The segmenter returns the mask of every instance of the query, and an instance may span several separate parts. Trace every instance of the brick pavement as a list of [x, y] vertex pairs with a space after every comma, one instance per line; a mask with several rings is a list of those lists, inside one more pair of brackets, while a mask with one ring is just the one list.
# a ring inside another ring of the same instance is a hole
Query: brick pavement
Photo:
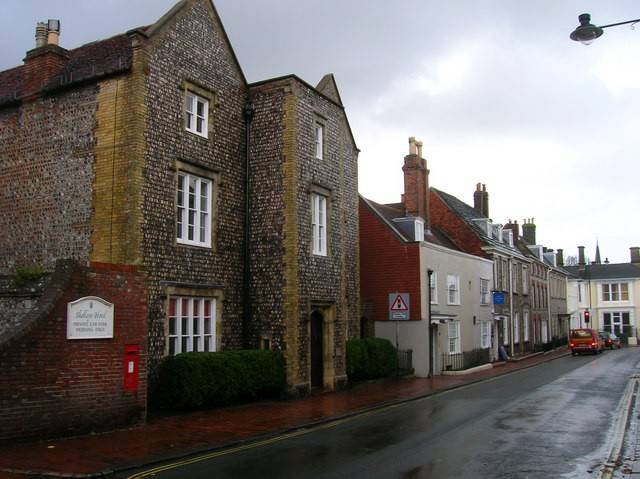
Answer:
[[284, 432], [349, 416], [386, 405], [415, 399], [539, 364], [569, 354], [564, 347], [549, 353], [536, 355], [521, 360], [498, 365], [490, 369], [459, 376], [438, 376], [430, 379], [414, 378], [387, 379], [356, 384], [344, 391], [314, 395], [298, 400], [272, 401], [154, 418], [142, 427], [73, 438], [0, 447], [0, 478], [16, 479], [34, 475], [62, 477], [90, 477], [155, 463], [258, 439], [275, 436]]

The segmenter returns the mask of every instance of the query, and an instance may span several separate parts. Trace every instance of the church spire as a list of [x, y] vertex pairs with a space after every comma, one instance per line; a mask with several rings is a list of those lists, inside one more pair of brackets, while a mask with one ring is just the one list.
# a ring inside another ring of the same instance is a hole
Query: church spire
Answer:
[[595, 264], [601, 264], [601, 257], [600, 253], [599, 246], [598, 242], [596, 242], [595, 262]]

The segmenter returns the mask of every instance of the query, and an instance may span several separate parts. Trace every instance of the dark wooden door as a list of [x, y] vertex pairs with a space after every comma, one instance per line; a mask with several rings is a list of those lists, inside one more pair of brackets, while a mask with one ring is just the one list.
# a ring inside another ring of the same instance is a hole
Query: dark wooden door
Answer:
[[311, 316], [310, 346], [311, 366], [311, 388], [322, 388], [324, 384], [323, 381], [323, 316], [319, 311], [314, 311]]

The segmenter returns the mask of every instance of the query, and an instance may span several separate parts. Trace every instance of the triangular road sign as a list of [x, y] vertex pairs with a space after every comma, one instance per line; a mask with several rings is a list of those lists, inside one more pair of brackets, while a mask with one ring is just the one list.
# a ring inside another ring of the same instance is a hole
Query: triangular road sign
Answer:
[[402, 295], [397, 295], [390, 309], [393, 311], [408, 311], [408, 307], [405, 302], [401, 296]]

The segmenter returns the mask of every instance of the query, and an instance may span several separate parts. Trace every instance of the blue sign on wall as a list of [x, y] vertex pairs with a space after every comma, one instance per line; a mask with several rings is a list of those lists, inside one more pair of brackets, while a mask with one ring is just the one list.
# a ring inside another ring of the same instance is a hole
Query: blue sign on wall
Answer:
[[494, 292], [493, 293], [493, 304], [497, 305], [501, 305], [505, 304], [505, 293], [496, 291]]

